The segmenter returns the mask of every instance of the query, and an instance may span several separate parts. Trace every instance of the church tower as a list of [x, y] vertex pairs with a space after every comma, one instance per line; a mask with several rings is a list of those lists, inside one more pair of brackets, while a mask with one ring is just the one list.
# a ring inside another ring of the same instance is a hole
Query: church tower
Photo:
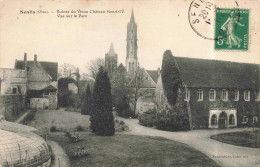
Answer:
[[135, 22], [133, 9], [132, 8], [132, 12], [131, 16], [130, 21], [127, 25], [127, 46], [126, 51], [127, 49], [126, 58], [126, 69], [128, 73], [133, 73], [138, 66], [137, 49], [137, 24]]
[[105, 54], [105, 69], [108, 73], [109, 78], [111, 79], [112, 76], [114, 71], [117, 69], [117, 59], [118, 59], [117, 55], [114, 50], [113, 44], [111, 43], [110, 47], [109, 52]]

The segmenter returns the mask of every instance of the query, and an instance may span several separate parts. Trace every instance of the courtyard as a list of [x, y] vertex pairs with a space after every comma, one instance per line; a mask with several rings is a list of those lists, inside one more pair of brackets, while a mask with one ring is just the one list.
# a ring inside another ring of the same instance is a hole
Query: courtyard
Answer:
[[[137, 119], [125, 119], [118, 116], [114, 119], [123, 121], [130, 129], [122, 132], [117, 131], [115, 136], [102, 137], [91, 134], [89, 127], [90, 124], [88, 115], [81, 115], [80, 113], [61, 110], [45, 110], [37, 113], [30, 125], [39, 129], [50, 128], [53, 126], [57, 127], [57, 132], [51, 132], [48, 137], [49, 140], [57, 142], [64, 150], [68, 156], [71, 165], [83, 166], [87, 164], [91, 166], [171, 166], [174, 164], [178, 166], [206, 166], [210, 166], [225, 166], [229, 167], [236, 166], [256, 166], [260, 164], [259, 155], [260, 157], [260, 150], [256, 148], [241, 147], [228, 144], [217, 141], [210, 138], [211, 136], [224, 133], [238, 132], [243, 131], [248, 132], [252, 131], [252, 128], [219, 129], [213, 130], [199, 130], [183, 132], [173, 132], [163, 131], [152, 128], [140, 126]], [[77, 143], [70, 143], [63, 133], [67, 130], [77, 131], [77, 126], [81, 126], [84, 130], [80, 132], [76, 132], [81, 136], [81, 141]], [[78, 158], [72, 157], [73, 151], [82, 146], [86, 148], [87, 152], [86, 156]]]

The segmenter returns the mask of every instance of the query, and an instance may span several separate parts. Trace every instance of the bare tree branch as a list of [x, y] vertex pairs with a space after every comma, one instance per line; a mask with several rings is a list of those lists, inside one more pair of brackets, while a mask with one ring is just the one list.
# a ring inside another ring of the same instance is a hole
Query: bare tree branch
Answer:
[[102, 58], [98, 58], [94, 60], [92, 60], [92, 61], [88, 63], [86, 67], [88, 71], [90, 76], [94, 79], [96, 78], [99, 68], [100, 67], [105, 65], [105, 60]]
[[136, 107], [137, 101], [140, 96], [140, 89], [144, 86], [145, 76], [145, 72], [143, 68], [138, 67], [134, 72], [129, 75], [130, 77], [129, 87], [131, 91], [129, 94], [130, 96], [130, 102], [133, 104], [134, 108], [134, 115], [136, 111]]
[[71, 78], [72, 74], [75, 73], [77, 68], [73, 65], [68, 63], [66, 63], [62, 64], [60, 67], [59, 65], [59, 70], [58, 74], [59, 78]]

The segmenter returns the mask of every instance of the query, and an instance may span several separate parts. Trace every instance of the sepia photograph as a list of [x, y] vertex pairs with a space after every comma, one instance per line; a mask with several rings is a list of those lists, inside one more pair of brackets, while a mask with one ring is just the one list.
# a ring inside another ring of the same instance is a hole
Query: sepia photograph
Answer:
[[0, 0], [0, 167], [260, 167], [260, 0], [86, 0]]

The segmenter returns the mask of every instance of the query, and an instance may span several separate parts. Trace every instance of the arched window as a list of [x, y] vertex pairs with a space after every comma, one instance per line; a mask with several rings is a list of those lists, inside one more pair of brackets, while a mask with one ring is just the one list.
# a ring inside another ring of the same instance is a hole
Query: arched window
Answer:
[[235, 123], [235, 119], [233, 114], [232, 113], [229, 117], [229, 125], [234, 125]]
[[217, 117], [214, 113], [214, 115], [212, 115], [211, 120], [211, 125], [217, 125]]

